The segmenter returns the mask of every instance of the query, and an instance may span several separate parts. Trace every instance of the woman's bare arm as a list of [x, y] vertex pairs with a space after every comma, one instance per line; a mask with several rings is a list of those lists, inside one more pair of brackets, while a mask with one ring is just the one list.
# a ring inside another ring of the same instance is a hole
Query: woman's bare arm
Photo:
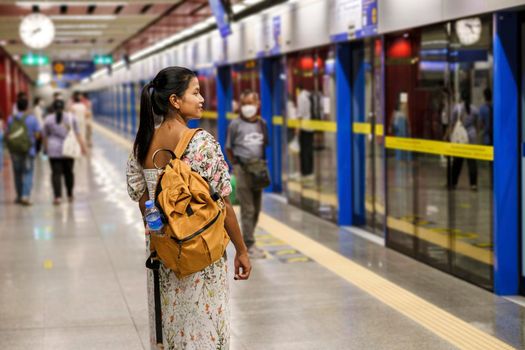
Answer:
[[228, 198], [224, 198], [224, 202], [226, 207], [226, 211], [225, 228], [236, 250], [236, 255], [234, 264], [235, 266], [235, 279], [245, 280], [248, 279], [251, 271], [251, 264], [248, 255], [248, 251], [243, 239], [239, 225], [233, 208]]

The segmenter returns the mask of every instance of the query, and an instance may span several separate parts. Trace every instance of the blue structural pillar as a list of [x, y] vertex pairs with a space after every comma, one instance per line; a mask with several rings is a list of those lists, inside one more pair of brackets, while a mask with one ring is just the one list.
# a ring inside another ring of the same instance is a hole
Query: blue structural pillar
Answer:
[[337, 187], [339, 207], [338, 225], [353, 225], [353, 214], [352, 191], [353, 184], [352, 161], [353, 146], [352, 121], [352, 106], [349, 102], [352, 91], [351, 86], [352, 77], [351, 66], [351, 47], [347, 44], [338, 44], [336, 48], [335, 76], [336, 78], [336, 103], [337, 139]]
[[121, 86], [122, 96], [122, 117], [123, 121], [122, 125], [122, 129], [124, 133], [128, 133], [129, 131], [129, 107], [128, 102], [129, 104], [128, 97], [128, 84], [124, 84]]
[[[365, 158], [366, 146], [365, 142], [368, 135], [362, 134], [353, 135], [353, 189], [353, 225], [363, 225], [365, 222], [365, 194], [366, 180], [365, 176], [366, 160]], [[356, 122], [365, 123], [365, 78], [364, 55], [363, 43], [358, 42], [352, 44], [352, 57], [351, 61], [352, 71], [351, 89], [352, 91], [352, 114], [351, 123]]]
[[[272, 59], [272, 85], [273, 83], [272, 92], [272, 110], [273, 116], [279, 115], [282, 116], [285, 108], [284, 97], [285, 86], [284, 85], [284, 60], [280, 58]], [[274, 192], [282, 192], [282, 167], [283, 145], [283, 126], [279, 124], [273, 123], [273, 117], [272, 118], [273, 142], [271, 146], [273, 155], [273, 173], [272, 177], [273, 181], [273, 188]]]
[[223, 152], [225, 155], [225, 147], [228, 124], [227, 113], [231, 111], [231, 108], [233, 96], [233, 88], [231, 76], [231, 69], [228, 65], [224, 67], [219, 67], [217, 73], [217, 81], [216, 85], [217, 89], [217, 103], [218, 115], [217, 124], [218, 140], [221, 146]]
[[268, 167], [271, 176], [272, 184], [264, 191], [271, 192], [276, 190], [276, 175], [274, 171], [275, 168], [274, 163], [274, 155], [272, 150], [275, 143], [274, 141], [275, 137], [272, 126], [273, 112], [272, 91], [273, 67], [273, 63], [271, 59], [262, 59], [260, 66], [260, 95], [261, 103], [260, 112], [261, 116], [265, 121], [267, 125], [267, 132], [269, 140], [269, 147], [266, 148], [266, 156]]
[[518, 138], [519, 120], [518, 104], [519, 98], [518, 77], [518, 49], [519, 35], [518, 18], [516, 13], [495, 13], [494, 18], [495, 29], [494, 34], [494, 84], [493, 103], [494, 123], [493, 127], [494, 151], [494, 160], [493, 164], [494, 180], [494, 288], [497, 295], [517, 294], [519, 286], [519, 206], [518, 202], [519, 186], [518, 178], [519, 170], [519, 142]]
[[136, 91], [136, 87], [135, 83], [129, 83], [129, 90], [130, 108], [131, 128], [130, 133], [131, 135], [135, 135], [137, 130], [137, 114]]
[[113, 122], [113, 126], [117, 129], [119, 128], [119, 103], [120, 105], [119, 98], [119, 90], [117, 85], [113, 89], [113, 99], [114, 109], [113, 107], [114, 112], [112, 118]]

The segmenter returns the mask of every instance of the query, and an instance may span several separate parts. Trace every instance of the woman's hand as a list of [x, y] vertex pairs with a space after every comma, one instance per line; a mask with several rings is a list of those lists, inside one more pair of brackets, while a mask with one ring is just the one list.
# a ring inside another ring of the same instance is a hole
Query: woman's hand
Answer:
[[249, 278], [251, 270], [252, 269], [249, 257], [247, 251], [246, 251], [242, 253], [237, 252], [234, 260], [235, 274], [234, 279], [237, 280], [246, 280]]

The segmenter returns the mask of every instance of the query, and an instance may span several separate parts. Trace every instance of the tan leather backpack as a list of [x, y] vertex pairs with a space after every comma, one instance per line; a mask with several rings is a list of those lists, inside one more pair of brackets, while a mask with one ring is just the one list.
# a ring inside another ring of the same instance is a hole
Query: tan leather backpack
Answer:
[[170, 150], [157, 150], [153, 156], [153, 159], [159, 151], [166, 151], [172, 154], [172, 158], [161, 173], [157, 184], [155, 196], [155, 203], [161, 214], [164, 224], [163, 235], [151, 234], [150, 249], [152, 253], [149, 260], [156, 257], [167, 267], [174, 271], [177, 277], [181, 278], [202, 270], [222, 257], [229, 241], [229, 237], [224, 226], [226, 213], [224, 203], [221, 197], [206, 179], [189, 167], [181, 158], [191, 140], [199, 129], [190, 129], [184, 133], [174, 152]]

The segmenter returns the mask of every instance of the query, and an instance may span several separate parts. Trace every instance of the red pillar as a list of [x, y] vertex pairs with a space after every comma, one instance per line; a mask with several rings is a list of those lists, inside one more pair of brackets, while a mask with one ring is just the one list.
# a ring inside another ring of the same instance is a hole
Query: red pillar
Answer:
[[5, 98], [0, 99], [0, 117], [6, 120], [10, 114], [11, 110], [10, 109], [12, 96], [11, 95], [11, 76], [10, 61], [6, 54], [0, 51], [0, 96], [3, 96]]

